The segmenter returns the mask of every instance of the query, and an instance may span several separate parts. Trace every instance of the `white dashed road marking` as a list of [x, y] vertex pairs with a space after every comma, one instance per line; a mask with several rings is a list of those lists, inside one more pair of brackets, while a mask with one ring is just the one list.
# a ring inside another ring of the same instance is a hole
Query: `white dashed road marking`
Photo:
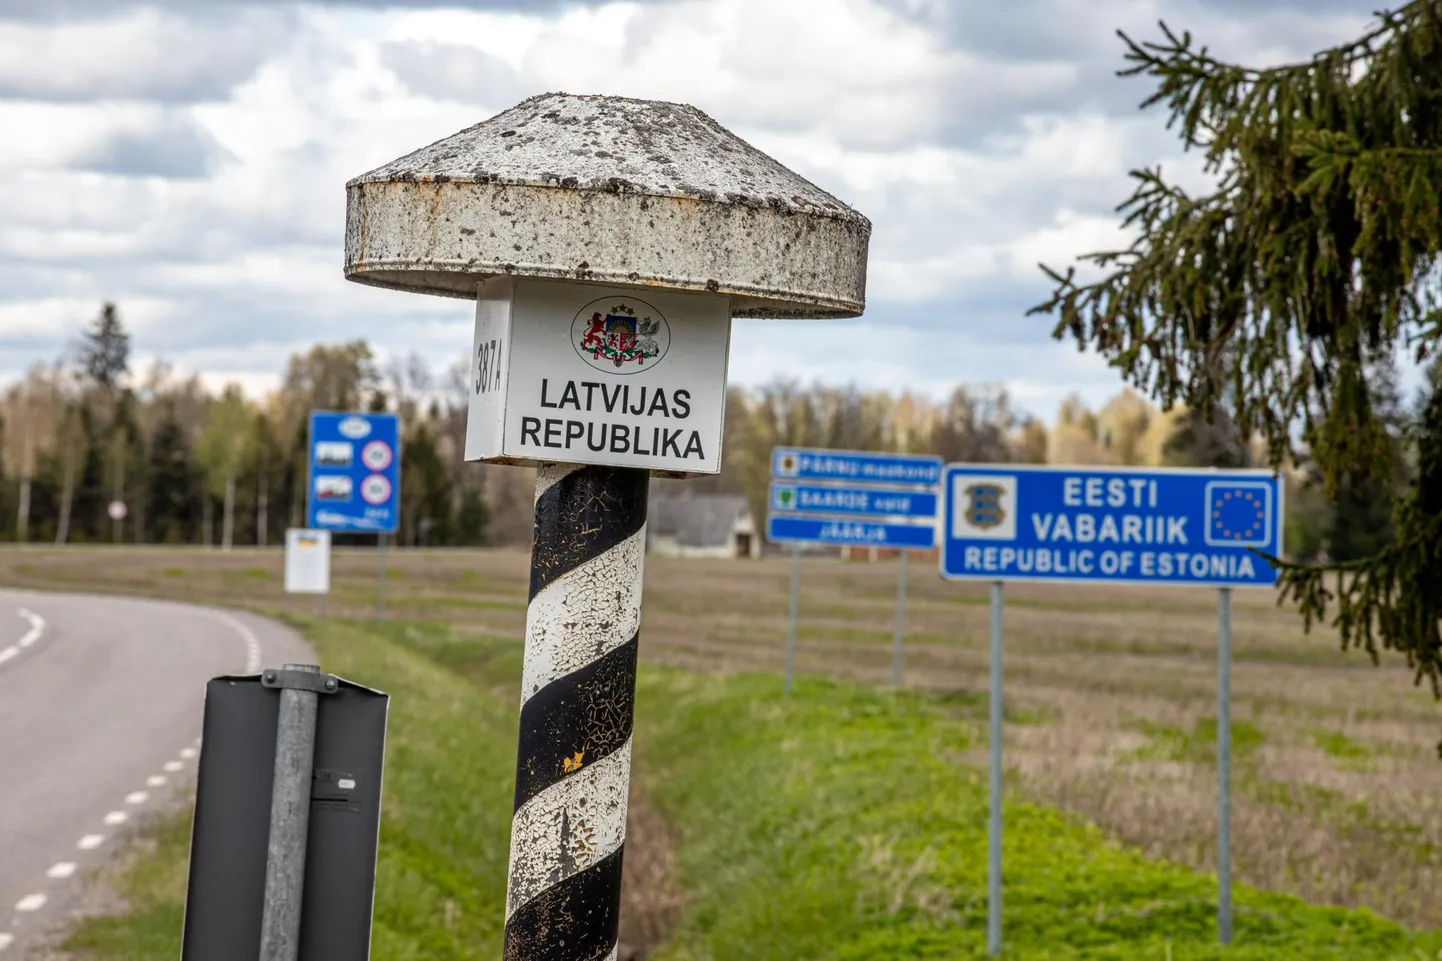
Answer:
[[[47, 625], [43, 618], [22, 607], [17, 614], [30, 622], [30, 630], [14, 644], [0, 648], [0, 664], [4, 664], [41, 640]], [[227, 614], [216, 614], [217, 619], [223, 621], [239, 635], [246, 645], [246, 674], [259, 674], [262, 657], [262, 651], [258, 638], [244, 623]], [[172, 774], [183, 770], [185, 761], [197, 758], [203, 739], [196, 737], [193, 747], [186, 747], [179, 752], [179, 760], [168, 761], [163, 766], [164, 771]], [[14, 911], [25, 913], [39, 911], [48, 902], [47, 894], [36, 892], [20, 899], [15, 905]], [[76, 862], [62, 861], [54, 864], [45, 873], [52, 880], [70, 879], [79, 868]], [[107, 838], [101, 834], [86, 834], [77, 841], [76, 848], [81, 851], [93, 851], [102, 846]], [[102, 818], [107, 826], [115, 827], [124, 824], [130, 817], [124, 810], [112, 810]], [[144, 804], [151, 797], [148, 791], [138, 790], [125, 795], [124, 802], [133, 806]], [[169, 783], [166, 775], [152, 775], [145, 780], [148, 788], [159, 788]], [[16, 942], [12, 933], [0, 931], [0, 951], [4, 951]]]
[[245, 674], [252, 674], [259, 673], [262, 656], [260, 643], [253, 632], [242, 622], [228, 614], [216, 612], [215, 617], [229, 626], [239, 634], [246, 645], [247, 651]]
[[30, 647], [40, 640], [43, 634], [46, 624], [43, 618], [27, 609], [21, 608], [17, 612], [20, 616], [29, 622], [31, 626], [25, 635], [21, 637], [17, 643], [0, 649], [0, 665], [18, 656], [23, 649]]
[[46, 623], [43, 618], [22, 607], [19, 611], [20, 616], [30, 622], [31, 628], [18, 642], [18, 647], [22, 649], [30, 647], [39, 640], [43, 633]]

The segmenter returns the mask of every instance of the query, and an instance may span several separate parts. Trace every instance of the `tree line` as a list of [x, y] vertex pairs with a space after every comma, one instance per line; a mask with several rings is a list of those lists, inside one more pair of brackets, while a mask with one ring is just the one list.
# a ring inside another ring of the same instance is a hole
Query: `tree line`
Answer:
[[[130, 340], [115, 304], [106, 304], [75, 345], [52, 363], [34, 366], [4, 393], [0, 420], [0, 537], [20, 542], [79, 543], [111, 542], [231, 545], [282, 544], [286, 527], [303, 526], [307, 487], [308, 420], [312, 409], [394, 411], [402, 418], [400, 544], [457, 546], [485, 544], [491, 528], [484, 473], [462, 468], [459, 457], [464, 437], [464, 370], [455, 384], [443, 384], [414, 356], [381, 368], [365, 341], [318, 346], [289, 358], [279, 389], [251, 400], [233, 383], [214, 395], [197, 376], [179, 377], [171, 365], [159, 361], [143, 371], [130, 370]], [[111, 516], [111, 503], [125, 504], [124, 518]]]
[[[58, 544], [108, 542], [213, 545], [279, 545], [287, 527], [303, 526], [307, 489], [308, 416], [313, 409], [394, 411], [402, 423], [400, 527], [395, 540], [402, 546], [523, 546], [530, 538], [531, 471], [462, 461], [470, 374], [464, 357], [440, 375], [415, 354], [381, 366], [365, 341], [316, 346], [289, 358], [278, 389], [250, 399], [234, 384], [212, 394], [196, 376], [181, 377], [164, 361], [133, 372], [130, 339], [115, 304], [105, 304], [71, 349], [52, 363], [33, 366], [0, 400], [0, 539]], [[1074, 395], [1063, 402], [1052, 425], [1018, 411], [1006, 390], [994, 385], [958, 386], [941, 402], [914, 395], [779, 380], [753, 389], [734, 387], [728, 392], [723, 472], [713, 477], [655, 483], [657, 495], [724, 493], [746, 495], [755, 517], [764, 517], [773, 446], [787, 445], [937, 454], [949, 462], [1246, 467], [1266, 463], [1265, 451], [1246, 441], [1221, 409], [1205, 417], [1180, 407], [1165, 412], [1129, 389], [1094, 411]], [[1400, 395], [1393, 366], [1378, 363], [1370, 377], [1375, 401], [1400, 452], [1396, 477], [1348, 488], [1331, 498], [1305, 459], [1289, 471], [1287, 553], [1302, 560], [1359, 558], [1390, 542], [1392, 498], [1407, 484], [1410, 459], [1405, 453], [1415, 408]], [[125, 504], [125, 517], [111, 517], [114, 502]]]

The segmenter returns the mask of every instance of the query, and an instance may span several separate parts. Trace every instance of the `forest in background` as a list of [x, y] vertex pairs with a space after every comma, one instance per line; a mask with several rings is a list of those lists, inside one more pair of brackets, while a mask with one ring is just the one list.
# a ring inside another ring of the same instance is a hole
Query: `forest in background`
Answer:
[[[462, 461], [470, 377], [466, 357], [438, 373], [416, 354], [381, 364], [365, 341], [316, 346], [289, 359], [277, 390], [249, 399], [233, 384], [214, 394], [195, 376], [180, 376], [164, 361], [132, 370], [130, 341], [117, 306], [106, 303], [69, 349], [51, 363], [34, 365], [0, 400], [0, 541], [51, 543], [179, 543], [221, 547], [283, 543], [285, 528], [304, 523], [308, 414], [315, 409], [392, 411], [402, 422], [400, 546], [515, 546], [529, 543], [533, 471]], [[1051, 426], [1017, 411], [1004, 387], [960, 384], [941, 402], [910, 394], [778, 381], [755, 388], [731, 387], [727, 399], [723, 472], [713, 477], [653, 483], [656, 494], [734, 493], [747, 495], [755, 516], [764, 517], [771, 449], [779, 444], [937, 454], [949, 462], [1245, 467], [1266, 463], [1258, 446], [1239, 436], [1223, 409], [1206, 418], [1181, 408], [1164, 412], [1128, 388], [1093, 412], [1075, 395], [1062, 404]], [[1286, 551], [1297, 560], [1359, 558], [1390, 542], [1393, 498], [1409, 480], [1411, 431], [1422, 398], [1403, 398], [1392, 362], [1377, 360], [1369, 375], [1374, 403], [1399, 450], [1397, 476], [1342, 488], [1333, 502], [1302, 457], [1288, 477]], [[107, 506], [118, 499], [128, 507], [123, 521], [110, 518]], [[1442, 363], [1429, 368], [1429, 391], [1442, 381]]]

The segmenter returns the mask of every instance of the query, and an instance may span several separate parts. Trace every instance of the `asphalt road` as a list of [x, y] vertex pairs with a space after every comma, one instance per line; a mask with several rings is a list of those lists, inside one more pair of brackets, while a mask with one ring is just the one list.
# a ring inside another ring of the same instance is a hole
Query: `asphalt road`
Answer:
[[125, 832], [194, 780], [206, 680], [222, 674], [250, 673], [289, 661], [312, 661], [311, 652], [294, 631], [256, 616], [150, 600], [0, 591], [0, 959], [18, 957], [61, 924], [79, 903], [79, 885], [88, 871], [104, 862]]

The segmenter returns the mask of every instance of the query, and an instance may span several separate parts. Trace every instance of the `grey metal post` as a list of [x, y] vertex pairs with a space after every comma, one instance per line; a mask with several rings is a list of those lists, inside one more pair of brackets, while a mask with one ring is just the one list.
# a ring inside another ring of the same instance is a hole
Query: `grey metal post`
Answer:
[[1230, 785], [1231, 761], [1230, 686], [1231, 646], [1231, 588], [1221, 587], [1218, 598], [1218, 696], [1217, 734], [1218, 798], [1218, 933], [1221, 944], [1230, 944], [1232, 940], [1232, 897], [1230, 843]]
[[1003, 582], [992, 582], [990, 593], [990, 631], [989, 778], [990, 784], [988, 846], [988, 907], [987, 932], [988, 954], [995, 957], [1001, 954], [1002, 870], [1002, 755], [1003, 733]]
[[800, 547], [793, 544], [790, 586], [788, 625], [785, 659], [784, 694], [789, 695], [792, 689], [797, 631]]
[[898, 576], [898, 590], [894, 629], [892, 675], [892, 684], [894, 688], [900, 688], [902, 683], [902, 650], [906, 597], [909, 550], [903, 549], [900, 554]]
[[377, 620], [383, 620], [385, 616], [388, 535], [383, 533], [379, 535], [379, 577], [377, 601]]
[[[279, 708], [262, 921], [260, 961], [295, 961], [298, 955], [312, 782], [318, 693], [288, 687], [281, 690]], [[283, 670], [319, 674], [317, 665], [285, 664]]]

